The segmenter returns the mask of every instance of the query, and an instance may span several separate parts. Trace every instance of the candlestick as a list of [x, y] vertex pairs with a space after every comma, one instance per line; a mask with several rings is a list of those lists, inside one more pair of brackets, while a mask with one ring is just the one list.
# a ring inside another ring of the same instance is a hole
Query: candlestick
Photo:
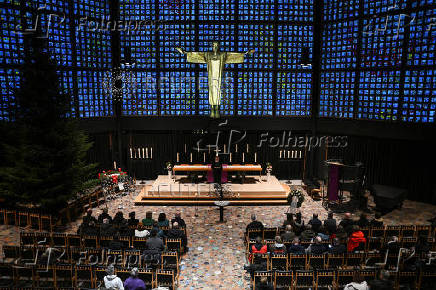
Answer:
[[177, 162], [179, 162], [179, 153], [177, 151]]
[[130, 147], [130, 157], [132, 160], [133, 156], [132, 147], [131, 149]]
[[230, 153], [230, 164], [232, 161], [232, 153]]
[[192, 153], [190, 153], [190, 161], [192, 164]]
[[154, 158], [152, 157], [153, 153], [152, 155], [153, 150], [151, 149], [153, 149], [151, 146], [150, 151], [150, 159]]
[[224, 143], [224, 153], [226, 153], [226, 145]]
[[144, 148], [146, 149], [145, 153], [147, 154], [145, 156], [147, 157], [144, 157], [148, 159], [148, 147]]
[[248, 154], [249, 148], [249, 144], [246, 144], [246, 151]]
[[235, 151], [237, 154], [238, 150], [238, 144], [235, 144]]
[[242, 161], [244, 164], [245, 160], [245, 154], [243, 151], [242, 156]]
[[116, 161], [114, 161], [114, 168], [116, 171]]
[[185, 143], [184, 145], [184, 150], [185, 154], [187, 152], [187, 148]]
[[206, 159], [206, 155], [204, 151], [203, 153], [203, 161], [205, 164], [206, 160], [205, 162]]
[[257, 151], [254, 156], [254, 161], [256, 164], [257, 160]]

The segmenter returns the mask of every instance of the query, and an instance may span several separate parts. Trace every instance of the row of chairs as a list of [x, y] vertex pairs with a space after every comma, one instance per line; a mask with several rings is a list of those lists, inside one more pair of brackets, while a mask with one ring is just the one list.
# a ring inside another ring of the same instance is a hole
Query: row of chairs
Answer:
[[[144, 252], [138, 249], [113, 250], [109, 249], [100, 249], [90, 248], [86, 249], [75, 247], [66, 247], [64, 248], [55, 248], [53, 255], [57, 255], [55, 262], [67, 264], [72, 264], [76, 263], [83, 264], [93, 264], [106, 265], [114, 263], [125, 266], [132, 265], [140, 267], [169, 265], [177, 270], [180, 259], [180, 253], [172, 249], [167, 249], [159, 255], [144, 255]], [[46, 251], [47, 247], [41, 246], [8, 246], [6, 244], [3, 248], [3, 263], [24, 264], [29, 263], [33, 264], [46, 262], [42, 258], [43, 253]], [[158, 262], [154, 260], [159, 259]]]
[[[392, 236], [396, 236], [400, 238], [407, 237], [418, 237], [420, 236], [435, 237], [435, 232], [430, 225], [399, 225], [397, 226], [369, 227], [359, 229], [364, 233], [367, 238], [373, 237], [382, 238], [387, 238]], [[273, 239], [278, 235], [284, 233], [284, 228], [270, 227], [272, 228], [256, 229], [249, 229], [246, 234], [246, 241], [249, 241], [250, 239], [254, 239], [259, 236], [264, 240]]]
[[[106, 268], [104, 267], [85, 265], [70, 265], [72, 264], [49, 266], [44, 265], [26, 266], [20, 266], [8, 264], [0, 264], [1, 289], [14, 289], [19, 288], [38, 289], [38, 287], [49, 289], [62, 289], [97, 288], [104, 285], [102, 280], [106, 274]], [[177, 278], [174, 269], [148, 269], [138, 268], [138, 277], [144, 281], [148, 289], [161, 286], [176, 289], [177, 283]], [[116, 267], [115, 270], [116, 275], [124, 281], [130, 276], [131, 269]]]
[[54, 221], [51, 215], [21, 211], [9, 209], [0, 209], [0, 224], [9, 225], [13, 225], [21, 227], [30, 227], [35, 230], [51, 232], [55, 226]]
[[[339, 270], [295, 271], [261, 271], [255, 272], [252, 280], [253, 290], [259, 284], [262, 277], [267, 277], [268, 281], [273, 285], [274, 289], [297, 289], [301, 288], [324, 289], [343, 289], [345, 285], [353, 282], [353, 277], [356, 271], [368, 282], [376, 278], [376, 271], [371, 269], [372, 270]], [[400, 285], [409, 285], [411, 289], [433, 289], [436, 281], [436, 273], [424, 272], [419, 273], [411, 272], [403, 272], [391, 272], [391, 277], [394, 283], [395, 289], [399, 289]]]
[[[84, 236], [73, 234], [39, 232], [35, 233], [31, 232], [20, 232], [20, 245], [25, 246], [29, 246], [48, 245], [52, 244], [56, 247], [69, 247], [92, 248], [107, 248], [109, 244], [114, 238], [113, 236]], [[120, 236], [119, 239], [125, 248], [146, 249], [146, 243], [149, 237], [140, 237]], [[183, 250], [181, 239], [177, 239], [163, 238], [164, 241], [169, 249], [175, 249], [179, 252]]]

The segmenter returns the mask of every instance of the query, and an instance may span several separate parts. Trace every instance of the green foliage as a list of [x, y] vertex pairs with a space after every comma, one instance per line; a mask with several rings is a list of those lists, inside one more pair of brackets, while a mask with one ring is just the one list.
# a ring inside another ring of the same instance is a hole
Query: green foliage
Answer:
[[15, 115], [16, 123], [1, 126], [2, 132], [11, 138], [1, 142], [1, 150], [4, 155], [0, 170], [4, 173], [0, 181], [0, 195], [5, 198], [8, 203], [13, 204], [17, 203], [30, 204], [40, 207], [45, 211], [59, 210], [71, 198], [73, 194], [82, 189], [84, 184], [95, 170], [95, 164], [87, 164], [86, 159], [87, 153], [93, 144], [88, 141], [87, 135], [79, 128], [77, 121], [67, 117], [70, 110], [71, 97], [61, 92], [56, 67], [42, 48], [44, 44], [41, 40], [32, 39], [33, 52], [26, 60], [21, 72], [22, 78], [21, 88], [16, 92], [17, 108]]

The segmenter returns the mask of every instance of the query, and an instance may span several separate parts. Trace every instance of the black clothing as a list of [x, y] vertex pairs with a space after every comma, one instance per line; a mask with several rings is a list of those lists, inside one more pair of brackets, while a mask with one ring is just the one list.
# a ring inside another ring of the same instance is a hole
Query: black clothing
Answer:
[[106, 213], [103, 213], [99, 215], [98, 218], [98, 223], [103, 223], [104, 218], [105, 219], [108, 219], [110, 224], [112, 221], [112, 219], [110, 215]]
[[246, 228], [246, 231], [247, 233], [249, 229], [259, 229], [263, 230], [264, 227], [262, 223], [258, 221], [252, 221], [252, 222], [248, 224]]
[[116, 215], [112, 221], [113, 224], [119, 225], [124, 223], [125, 219], [120, 215]]
[[320, 255], [326, 252], [326, 247], [322, 244], [312, 244], [310, 247], [310, 254], [319, 255]]
[[98, 230], [96, 227], [90, 226], [84, 226], [81, 230], [81, 234], [85, 236], [97, 236], [99, 235]]
[[176, 239], [181, 238], [182, 246], [182, 247], [186, 247], [187, 243], [187, 238], [184, 232], [178, 229], [170, 229], [167, 233], [167, 238]]
[[91, 215], [87, 215], [83, 217], [83, 224], [89, 224], [91, 222], [97, 223], [97, 219]]
[[304, 241], [308, 241], [312, 239], [316, 236], [316, 234], [312, 229], [308, 229], [304, 231], [303, 231], [300, 236], [300, 239]]
[[313, 231], [318, 232], [321, 226], [322, 226], [322, 222], [317, 218], [314, 218], [310, 220], [308, 224], [310, 224], [312, 227]]
[[102, 224], [100, 228], [100, 235], [103, 236], [114, 236], [117, 232], [115, 228], [110, 224]]
[[290, 245], [288, 249], [288, 253], [296, 255], [305, 254], [305, 248], [303, 246], [299, 245]]
[[361, 217], [356, 223], [360, 228], [368, 227], [370, 223], [366, 218], [362, 219]]
[[383, 227], [383, 220], [380, 219], [380, 220], [375, 219], [371, 221], [370, 224], [371, 227]]
[[130, 219], [132, 218], [128, 219], [128, 226], [137, 226], [139, 222], [139, 219]]
[[340, 227], [341, 225], [347, 233], [348, 235], [351, 234], [352, 230], [352, 228], [354, 224], [353, 220], [349, 219], [344, 219], [339, 223]]
[[369, 281], [368, 285], [369, 285], [371, 290], [389, 290], [394, 289], [393, 285], [394, 286], [392, 281], [388, 280], [371, 280], [373, 281]]
[[326, 219], [324, 222], [324, 226], [330, 234], [336, 233], [337, 226], [336, 219]]
[[164, 245], [162, 239], [161, 239], [157, 237], [151, 237], [146, 241], [146, 245], [148, 250], [152, 250], [163, 251], [164, 249]]
[[304, 231], [305, 227], [304, 221], [302, 220], [295, 220], [294, 224], [293, 225], [294, 231], [297, 236], [300, 236], [303, 231]]
[[212, 168], [214, 180], [215, 183], [221, 184], [222, 166], [222, 164], [219, 160], [218, 162], [214, 161], [212, 164]]
[[260, 281], [259, 284], [256, 284], [255, 290], [273, 290], [274, 288], [270, 283], [264, 284], [260, 284]]
[[292, 232], [286, 232], [281, 235], [282, 240], [285, 241], [291, 241], [296, 237], [295, 233], [291, 231]]
[[186, 227], [186, 224], [184, 220], [180, 217], [176, 217], [171, 220], [171, 224], [174, 224], [172, 223], [177, 222], [179, 226], [179, 227], [183, 228]]
[[338, 255], [346, 253], [347, 249], [345, 245], [343, 244], [338, 244], [340, 245], [335, 245], [330, 248], [329, 249], [329, 253]]

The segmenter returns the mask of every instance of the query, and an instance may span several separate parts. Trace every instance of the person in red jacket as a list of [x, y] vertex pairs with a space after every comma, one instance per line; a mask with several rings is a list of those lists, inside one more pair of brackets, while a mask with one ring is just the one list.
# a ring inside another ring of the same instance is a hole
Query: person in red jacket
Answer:
[[262, 244], [262, 238], [258, 236], [256, 239], [256, 243], [251, 246], [250, 251], [249, 261], [252, 262], [253, 255], [256, 254], [262, 254], [267, 253], [267, 246], [266, 244]]
[[366, 239], [364, 236], [363, 232], [361, 231], [360, 230], [359, 226], [355, 225], [352, 228], [352, 233], [349, 238], [348, 241], [347, 248], [348, 252], [351, 252], [358, 248], [361, 243], [366, 243]]

